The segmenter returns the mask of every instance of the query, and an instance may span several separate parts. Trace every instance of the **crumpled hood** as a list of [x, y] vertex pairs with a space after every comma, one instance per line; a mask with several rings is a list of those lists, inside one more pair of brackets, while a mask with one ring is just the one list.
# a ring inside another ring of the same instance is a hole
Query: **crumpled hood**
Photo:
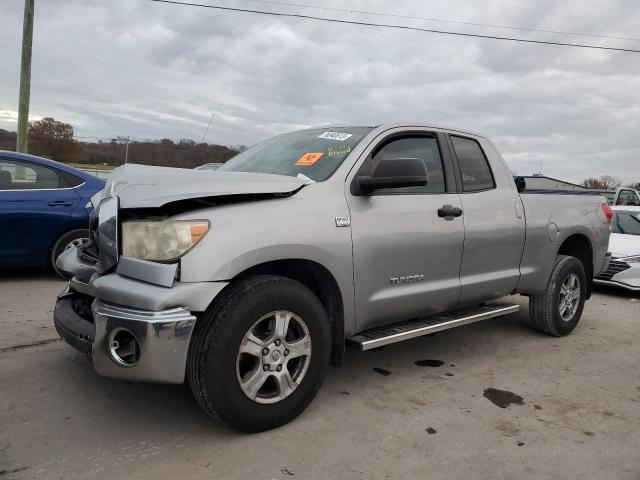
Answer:
[[230, 172], [216, 172], [165, 167], [158, 167], [130, 164], [114, 169], [102, 194], [102, 198], [115, 195], [119, 197], [121, 208], [157, 208], [173, 202], [192, 199], [241, 195], [263, 195], [274, 194], [291, 195], [306, 184], [304, 180], [293, 177], [258, 173]]
[[640, 236], [627, 234], [612, 233], [610, 236], [608, 251], [612, 252], [612, 256], [616, 258], [640, 255]]

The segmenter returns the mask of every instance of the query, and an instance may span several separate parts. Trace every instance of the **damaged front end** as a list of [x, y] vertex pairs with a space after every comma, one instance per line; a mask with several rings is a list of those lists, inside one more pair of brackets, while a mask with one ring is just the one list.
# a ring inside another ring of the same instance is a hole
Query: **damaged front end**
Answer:
[[[97, 217], [92, 217], [90, 228], [91, 241], [79, 249], [70, 249], [58, 258], [57, 262], [60, 268], [74, 275], [64, 293], [58, 297], [54, 313], [54, 322], [56, 329], [69, 345], [91, 356], [95, 370], [102, 375], [133, 380], [169, 383], [183, 383], [189, 342], [196, 318], [186, 306], [166, 308], [162, 303], [172, 297], [168, 292], [176, 293], [173, 288], [176, 266], [166, 266], [165, 270], [171, 277], [167, 288], [154, 283], [152, 277], [146, 282], [126, 277], [113, 270], [119, 263], [119, 243], [118, 198], [114, 197], [105, 200], [100, 204]], [[181, 302], [175, 298], [169, 302]]]
[[[148, 240], [140, 229], [171, 225], [178, 240], [186, 235], [204, 235], [209, 219], [196, 222], [198, 228], [189, 230], [190, 222], [173, 218], [181, 213], [196, 210], [203, 212], [203, 219], [212, 216], [210, 209], [226, 204], [280, 198], [295, 194], [304, 184], [298, 179], [283, 179], [274, 175], [232, 173], [216, 176], [217, 182], [211, 180], [213, 176], [198, 172], [135, 166], [117, 168], [90, 220], [90, 241], [81, 247], [68, 249], [57, 258], [57, 267], [73, 276], [67, 288], [58, 298], [54, 312], [54, 323], [58, 332], [69, 345], [91, 356], [95, 370], [102, 375], [124, 379], [166, 383], [180, 383], [184, 381], [189, 343], [198, 313], [203, 312], [228, 283], [224, 281], [182, 282], [180, 276], [180, 257], [190, 251], [190, 245], [177, 246], [173, 238], [152, 252], [144, 242]], [[136, 236], [138, 243], [123, 243], [123, 235]], [[158, 238], [167, 233], [165, 229], [148, 238]]]

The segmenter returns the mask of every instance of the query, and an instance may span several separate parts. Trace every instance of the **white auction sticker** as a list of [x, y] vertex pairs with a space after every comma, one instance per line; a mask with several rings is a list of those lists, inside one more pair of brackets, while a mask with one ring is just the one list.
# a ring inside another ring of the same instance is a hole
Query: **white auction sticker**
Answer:
[[329, 139], [330, 140], [343, 141], [353, 136], [352, 134], [339, 132], [331, 132], [327, 131], [318, 136], [317, 138]]

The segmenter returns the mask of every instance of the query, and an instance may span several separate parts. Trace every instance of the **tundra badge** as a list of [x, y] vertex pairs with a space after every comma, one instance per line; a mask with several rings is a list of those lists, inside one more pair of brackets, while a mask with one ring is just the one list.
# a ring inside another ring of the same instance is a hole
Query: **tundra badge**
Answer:
[[390, 283], [393, 284], [397, 284], [412, 283], [420, 281], [423, 281], [425, 278], [423, 274], [415, 274], [417, 275], [412, 275], [396, 277], [391, 277], [390, 279]]

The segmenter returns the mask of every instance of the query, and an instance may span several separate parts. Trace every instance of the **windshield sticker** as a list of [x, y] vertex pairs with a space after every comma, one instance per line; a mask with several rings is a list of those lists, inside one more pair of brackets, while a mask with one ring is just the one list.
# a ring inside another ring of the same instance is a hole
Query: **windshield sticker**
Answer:
[[353, 136], [353, 134], [346, 133], [340, 132], [331, 132], [327, 131], [318, 136], [317, 138], [329, 139], [330, 140], [344, 141]]
[[324, 154], [324, 152], [309, 152], [304, 154], [296, 161], [295, 165], [300, 166], [310, 166], [315, 164]]
[[345, 156], [351, 152], [351, 148], [347, 145], [333, 145], [328, 148], [328, 152], [327, 153], [329, 157], [343, 155]]

